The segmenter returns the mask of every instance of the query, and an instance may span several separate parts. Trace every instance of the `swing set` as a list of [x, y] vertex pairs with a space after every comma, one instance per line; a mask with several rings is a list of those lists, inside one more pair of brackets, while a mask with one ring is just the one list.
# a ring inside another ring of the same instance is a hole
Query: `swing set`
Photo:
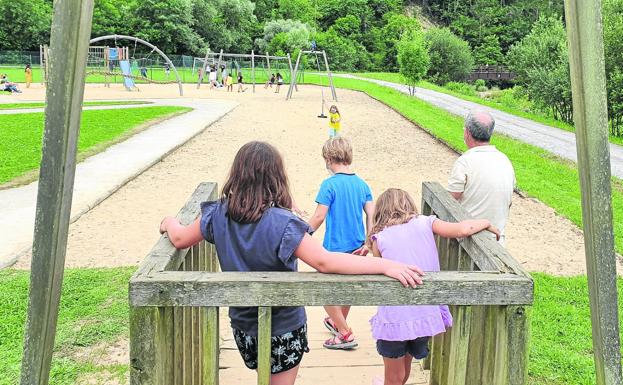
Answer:
[[275, 56], [268, 53], [262, 54], [256, 54], [254, 50], [249, 54], [244, 54], [224, 53], [222, 49], [218, 54], [208, 50], [204, 58], [195, 58], [193, 62], [193, 75], [197, 70], [198, 74], [197, 88], [199, 89], [209, 67], [214, 65], [222, 78], [223, 70], [227, 69], [232, 74], [235, 70], [236, 75], [246, 69], [250, 69], [250, 73], [252, 86], [252, 91], [255, 92], [255, 88], [257, 84], [257, 71], [261, 71], [266, 79], [270, 78], [271, 71], [283, 72], [290, 79], [293, 72], [291, 57], [289, 53], [285, 56]]

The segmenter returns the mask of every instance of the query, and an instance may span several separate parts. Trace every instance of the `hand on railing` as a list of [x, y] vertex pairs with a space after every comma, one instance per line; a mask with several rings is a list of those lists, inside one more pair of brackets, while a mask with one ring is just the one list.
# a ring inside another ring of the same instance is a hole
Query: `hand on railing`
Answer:
[[423, 284], [422, 278], [425, 274], [418, 266], [414, 265], [406, 265], [399, 263], [393, 263], [384, 273], [384, 275], [399, 280], [404, 287], [415, 287], [419, 285]]
[[484, 230], [491, 232], [496, 236], [496, 240], [499, 241], [501, 237], [501, 235], [500, 230], [496, 227], [492, 225], [491, 225]]

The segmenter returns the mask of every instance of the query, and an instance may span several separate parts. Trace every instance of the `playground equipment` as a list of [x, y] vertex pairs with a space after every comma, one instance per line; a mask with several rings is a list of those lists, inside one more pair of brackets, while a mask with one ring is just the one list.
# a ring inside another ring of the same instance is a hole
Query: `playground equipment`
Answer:
[[[259, 338], [258, 383], [269, 384], [271, 306], [290, 306], [334, 304], [372, 305], [431, 304], [453, 304], [456, 324], [448, 334], [435, 338], [430, 366], [432, 384], [525, 384], [527, 363], [525, 329], [527, 323], [524, 305], [532, 302], [532, 282], [498, 244], [478, 234], [460, 241], [438, 239], [442, 269], [447, 270], [455, 263], [464, 271], [428, 273], [425, 284], [417, 289], [406, 289], [384, 277], [326, 275], [315, 273], [208, 273], [215, 270], [214, 248], [204, 242], [188, 249], [176, 250], [164, 236], [133, 277], [130, 286], [131, 322], [131, 384], [218, 384], [218, 306], [259, 306]], [[93, 8], [93, 0], [55, 1], [50, 46], [53, 52], [63, 52], [50, 58], [41, 167], [39, 179], [29, 297], [20, 384], [48, 385], [58, 316], [70, 217], [86, 63]], [[615, 252], [614, 245], [606, 94], [601, 7], [598, 0], [568, 1], [565, 5], [580, 180], [582, 195], [583, 219], [595, 362], [595, 385], [617, 385], [622, 383]], [[457, 203], [438, 185], [424, 185], [422, 213], [453, 221], [465, 218]], [[178, 216], [184, 224], [199, 216], [199, 202], [217, 197], [216, 185], [202, 187]]]
[[[333, 100], [337, 102], [338, 101], [333, 81], [331, 72], [329, 68], [328, 59], [325, 51], [320, 51], [312, 50], [310, 51], [300, 51], [291, 78], [290, 85], [286, 96], [286, 100], [292, 98], [293, 90], [297, 88], [297, 77], [302, 55], [307, 54], [314, 55], [318, 73], [322, 72], [319, 55], [322, 56], [324, 63]], [[327, 118], [324, 114], [324, 88], [321, 84], [321, 114], [317, 116], [320, 118]]]
[[292, 76], [292, 64], [290, 54], [283, 56], [272, 56], [267, 53], [263, 54], [256, 54], [254, 50], [249, 54], [238, 54], [224, 53], [222, 49], [218, 53], [208, 50], [204, 58], [195, 58], [193, 64], [193, 73], [200, 68], [200, 71], [197, 83], [198, 90], [203, 82], [203, 79], [209, 66], [216, 66], [217, 70], [222, 72], [223, 67], [229, 71], [238, 73], [244, 69], [251, 69], [251, 75], [252, 89], [255, 93], [256, 79], [256, 71], [261, 70], [267, 79], [272, 71], [283, 71], [288, 81]]
[[[161, 84], [172, 84], [177, 83], [179, 87], [180, 96], [183, 96], [183, 91], [182, 82], [176, 69], [172, 62], [160, 49], [148, 42], [139, 38], [123, 35], [108, 35], [91, 39], [90, 44], [108, 40], [114, 40], [114, 47], [104, 46], [90, 46], [88, 50], [87, 61], [87, 66], [88, 70], [86, 75], [103, 75], [105, 85], [110, 87], [109, 77], [113, 77], [119, 76], [123, 78], [124, 86], [128, 91], [137, 90], [136, 79], [150, 83]], [[160, 81], [148, 78], [146, 70], [149, 64], [151, 55], [155, 52], [164, 60], [166, 68], [175, 74], [176, 80], [170, 81]], [[47, 83], [48, 76], [48, 47], [43, 44], [40, 49], [42, 59], [40, 65]], [[147, 57], [137, 58], [135, 56], [138, 42], [139, 43], [151, 49]], [[129, 47], [118, 47], [117, 40], [126, 40], [134, 42], [134, 49], [131, 55]], [[120, 72], [116, 71], [118, 67]]]

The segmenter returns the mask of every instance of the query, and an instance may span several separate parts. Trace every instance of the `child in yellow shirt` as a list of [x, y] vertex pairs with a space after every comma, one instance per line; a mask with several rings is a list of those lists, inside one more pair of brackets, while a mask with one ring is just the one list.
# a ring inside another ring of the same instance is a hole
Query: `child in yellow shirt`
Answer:
[[329, 123], [330, 127], [329, 132], [329, 137], [339, 136], [340, 132], [340, 125], [341, 117], [338, 109], [336, 105], [332, 105], [330, 108], [329, 113]]
[[225, 79], [225, 83], [227, 91], [228, 92], [233, 92], [233, 77], [229, 73]]

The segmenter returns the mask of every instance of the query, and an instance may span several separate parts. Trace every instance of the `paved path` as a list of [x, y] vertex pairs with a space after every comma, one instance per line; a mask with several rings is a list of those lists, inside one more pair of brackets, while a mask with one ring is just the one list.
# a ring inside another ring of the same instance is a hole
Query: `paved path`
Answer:
[[[155, 99], [151, 105], [168, 105], [193, 107], [193, 111], [161, 122], [123, 142], [113, 145], [106, 150], [79, 163], [76, 170], [72, 208], [72, 222], [109, 196], [126, 183], [196, 135], [237, 106], [236, 102], [231, 101], [200, 99]], [[0, 268], [11, 265], [19, 255], [31, 247], [34, 224], [37, 192], [37, 181], [25, 186], [0, 191], [0, 211], [2, 215], [0, 222]], [[114, 106], [114, 108], [127, 108], [124, 106]]]
[[[497, 131], [526, 143], [542, 148], [563, 158], [577, 162], [577, 156], [575, 138], [575, 134], [561, 129], [549, 126], [495, 109], [439, 92], [423, 88], [416, 87], [415, 96], [425, 101], [456, 115], [465, 116], [469, 110], [478, 109], [490, 112], [495, 118]], [[611, 170], [613, 176], [623, 179], [623, 147], [610, 143]], [[395, 89], [408, 95], [408, 86], [380, 80], [371, 79], [345, 74], [335, 74], [332, 76], [364, 80]]]
[[[84, 106], [82, 110], [100, 110], [117, 109], [121, 108], [125, 109], [134, 108], [141, 108], [154, 106], [158, 105], [160, 106], [165, 105], [167, 106], [172, 105], [170, 99], [158, 100], [149, 100], [150, 103], [144, 104], [113, 105], [88, 106]], [[0, 110], [0, 115], [9, 114], [16, 114], [39, 113], [44, 112], [44, 107], [35, 107], [33, 108], [7, 109]], [[110, 100], [106, 100], [107, 103]]]

